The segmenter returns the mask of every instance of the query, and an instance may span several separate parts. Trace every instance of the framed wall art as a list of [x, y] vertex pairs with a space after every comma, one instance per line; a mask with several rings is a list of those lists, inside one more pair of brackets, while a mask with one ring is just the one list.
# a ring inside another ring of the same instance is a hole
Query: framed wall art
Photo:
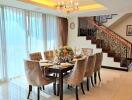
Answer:
[[126, 36], [132, 36], [132, 25], [127, 25], [126, 28]]

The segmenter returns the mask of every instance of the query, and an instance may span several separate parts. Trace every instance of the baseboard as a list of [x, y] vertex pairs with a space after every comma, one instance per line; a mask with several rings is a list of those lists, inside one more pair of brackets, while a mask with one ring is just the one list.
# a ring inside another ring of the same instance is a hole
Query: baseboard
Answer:
[[121, 68], [107, 66], [102, 66], [102, 68], [110, 69], [123, 71], [127, 71], [128, 73], [128, 69], [126, 68], [127, 69], [120, 67]]

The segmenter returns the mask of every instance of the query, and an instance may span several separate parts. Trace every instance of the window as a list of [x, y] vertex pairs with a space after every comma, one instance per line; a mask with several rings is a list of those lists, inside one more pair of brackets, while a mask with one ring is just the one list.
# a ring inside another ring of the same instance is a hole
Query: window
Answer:
[[23, 74], [24, 74], [24, 65], [23, 61], [26, 57], [27, 56], [26, 49], [26, 39], [25, 22], [25, 12], [23, 10], [14, 8], [6, 7], [4, 7], [4, 13], [5, 29], [6, 39], [7, 61], [7, 71], [8, 77], [9, 79], [20, 75]]
[[[47, 49], [53, 49], [57, 47], [59, 38], [58, 40], [59, 35], [58, 34], [57, 17], [53, 16], [45, 16], [44, 14], [31, 11], [28, 11], [11, 7], [3, 6], [1, 7], [0, 5], [0, 80], [6, 79], [10, 79], [19, 76], [24, 75], [24, 59], [26, 59], [28, 54], [28, 53], [33, 52], [43, 51]], [[47, 18], [46, 20], [44, 19]]]
[[2, 44], [1, 46], [2, 42], [1, 44], [2, 36], [2, 11], [0, 6], [0, 80], [1, 80], [3, 75], [2, 72], [3, 71], [2, 66]]
[[29, 32], [28, 30], [29, 34], [28, 32], [29, 36], [28, 34], [28, 40], [29, 52], [42, 51], [44, 50], [44, 41], [45, 43], [44, 39], [43, 24], [42, 14], [41, 13], [33, 12], [29, 12], [28, 21], [28, 28]]
[[59, 37], [57, 23], [57, 17], [49, 15], [46, 15], [46, 30], [47, 34], [45, 35], [47, 35], [46, 40], [47, 38], [47, 49], [50, 50], [56, 49], [59, 45]]

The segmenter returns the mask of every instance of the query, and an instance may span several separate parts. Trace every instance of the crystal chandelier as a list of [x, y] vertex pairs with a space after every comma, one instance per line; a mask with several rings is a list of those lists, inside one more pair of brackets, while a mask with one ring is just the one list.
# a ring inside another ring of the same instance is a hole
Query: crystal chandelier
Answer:
[[78, 2], [73, 2], [72, 0], [68, 0], [66, 1], [58, 2], [56, 6], [58, 8], [56, 9], [62, 10], [68, 13], [73, 12], [79, 10], [79, 8], [78, 4], [79, 6]]

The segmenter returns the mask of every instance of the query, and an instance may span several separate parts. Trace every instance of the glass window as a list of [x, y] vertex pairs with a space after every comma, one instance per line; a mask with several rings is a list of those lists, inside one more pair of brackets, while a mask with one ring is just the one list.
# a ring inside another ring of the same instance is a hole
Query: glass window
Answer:
[[26, 39], [25, 22], [25, 14], [23, 10], [17, 9], [15, 8], [5, 7], [4, 10], [5, 27], [6, 39], [7, 56], [7, 68], [8, 78], [12, 78], [24, 74], [24, 60], [26, 57], [27, 56], [26, 51]]
[[40, 51], [44, 51], [44, 41], [45, 43], [44, 39], [43, 24], [42, 14], [41, 13], [33, 12], [29, 12], [28, 21], [28, 27], [29, 31], [28, 35], [29, 33], [28, 37], [29, 51], [32, 52]]

